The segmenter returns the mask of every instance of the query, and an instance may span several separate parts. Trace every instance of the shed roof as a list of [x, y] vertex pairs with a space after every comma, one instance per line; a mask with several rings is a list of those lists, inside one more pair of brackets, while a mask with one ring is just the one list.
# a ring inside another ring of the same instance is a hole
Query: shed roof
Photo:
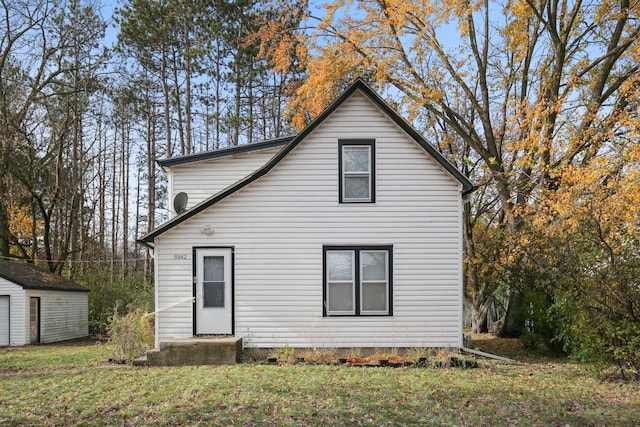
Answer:
[[41, 270], [32, 264], [28, 263], [0, 259], [0, 277], [8, 280], [26, 289], [54, 290], [61, 291], [89, 292], [89, 289], [59, 275]]
[[256, 142], [254, 143], [229, 147], [192, 154], [165, 158], [156, 161], [163, 168], [181, 165], [235, 155], [241, 154], [254, 151], [284, 146], [293, 140], [296, 135], [292, 135], [284, 137]]

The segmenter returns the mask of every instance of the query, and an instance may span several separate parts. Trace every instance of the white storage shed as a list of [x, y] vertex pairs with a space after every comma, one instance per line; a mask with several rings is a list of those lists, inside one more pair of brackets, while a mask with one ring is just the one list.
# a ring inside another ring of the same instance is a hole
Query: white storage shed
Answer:
[[88, 289], [60, 276], [39, 269], [32, 264], [0, 259], [0, 346], [15, 346], [40, 343], [48, 343], [84, 337], [88, 336]]

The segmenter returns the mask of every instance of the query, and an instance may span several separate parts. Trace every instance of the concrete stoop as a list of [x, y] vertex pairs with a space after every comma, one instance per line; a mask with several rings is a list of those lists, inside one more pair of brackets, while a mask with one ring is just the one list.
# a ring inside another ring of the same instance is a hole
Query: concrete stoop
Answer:
[[160, 348], [148, 351], [146, 355], [133, 361], [134, 366], [176, 366], [199, 365], [221, 365], [234, 364], [241, 361], [242, 351], [242, 338], [231, 336], [213, 336], [211, 337], [196, 337], [177, 339], [160, 343]]

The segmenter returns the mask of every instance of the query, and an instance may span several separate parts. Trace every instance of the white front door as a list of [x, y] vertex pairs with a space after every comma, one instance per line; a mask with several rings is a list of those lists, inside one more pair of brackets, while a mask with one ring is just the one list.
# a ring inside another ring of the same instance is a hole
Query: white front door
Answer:
[[196, 335], [219, 334], [232, 334], [232, 314], [233, 310], [232, 303], [232, 276], [232, 252], [230, 248], [222, 248], [218, 249], [196, 249], [196, 285], [195, 289], [196, 321]]

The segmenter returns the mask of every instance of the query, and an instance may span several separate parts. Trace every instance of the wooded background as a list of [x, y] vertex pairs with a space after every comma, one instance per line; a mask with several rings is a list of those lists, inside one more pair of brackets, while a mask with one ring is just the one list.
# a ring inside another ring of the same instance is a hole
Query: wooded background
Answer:
[[[464, 241], [466, 302], [473, 332], [491, 329], [506, 336], [520, 336], [531, 346], [541, 345], [582, 358], [613, 360], [638, 371], [640, 338], [640, 151], [638, 140], [640, 85], [640, 2], [633, 0], [383, 1], [337, 1], [318, 7], [301, 0], [125, 0], [117, 6], [110, 24], [100, 14], [101, 4], [83, 0], [2, 0], [0, 63], [0, 256], [33, 260], [53, 271], [110, 289], [139, 274], [139, 287], [148, 291], [152, 265], [147, 250], [133, 242], [167, 218], [166, 185], [155, 161], [159, 158], [192, 153], [283, 136], [303, 128], [356, 77], [363, 77], [479, 187], [467, 206]], [[110, 47], [104, 38], [108, 24], [115, 25], [118, 43]], [[102, 311], [113, 302], [105, 296]]]

